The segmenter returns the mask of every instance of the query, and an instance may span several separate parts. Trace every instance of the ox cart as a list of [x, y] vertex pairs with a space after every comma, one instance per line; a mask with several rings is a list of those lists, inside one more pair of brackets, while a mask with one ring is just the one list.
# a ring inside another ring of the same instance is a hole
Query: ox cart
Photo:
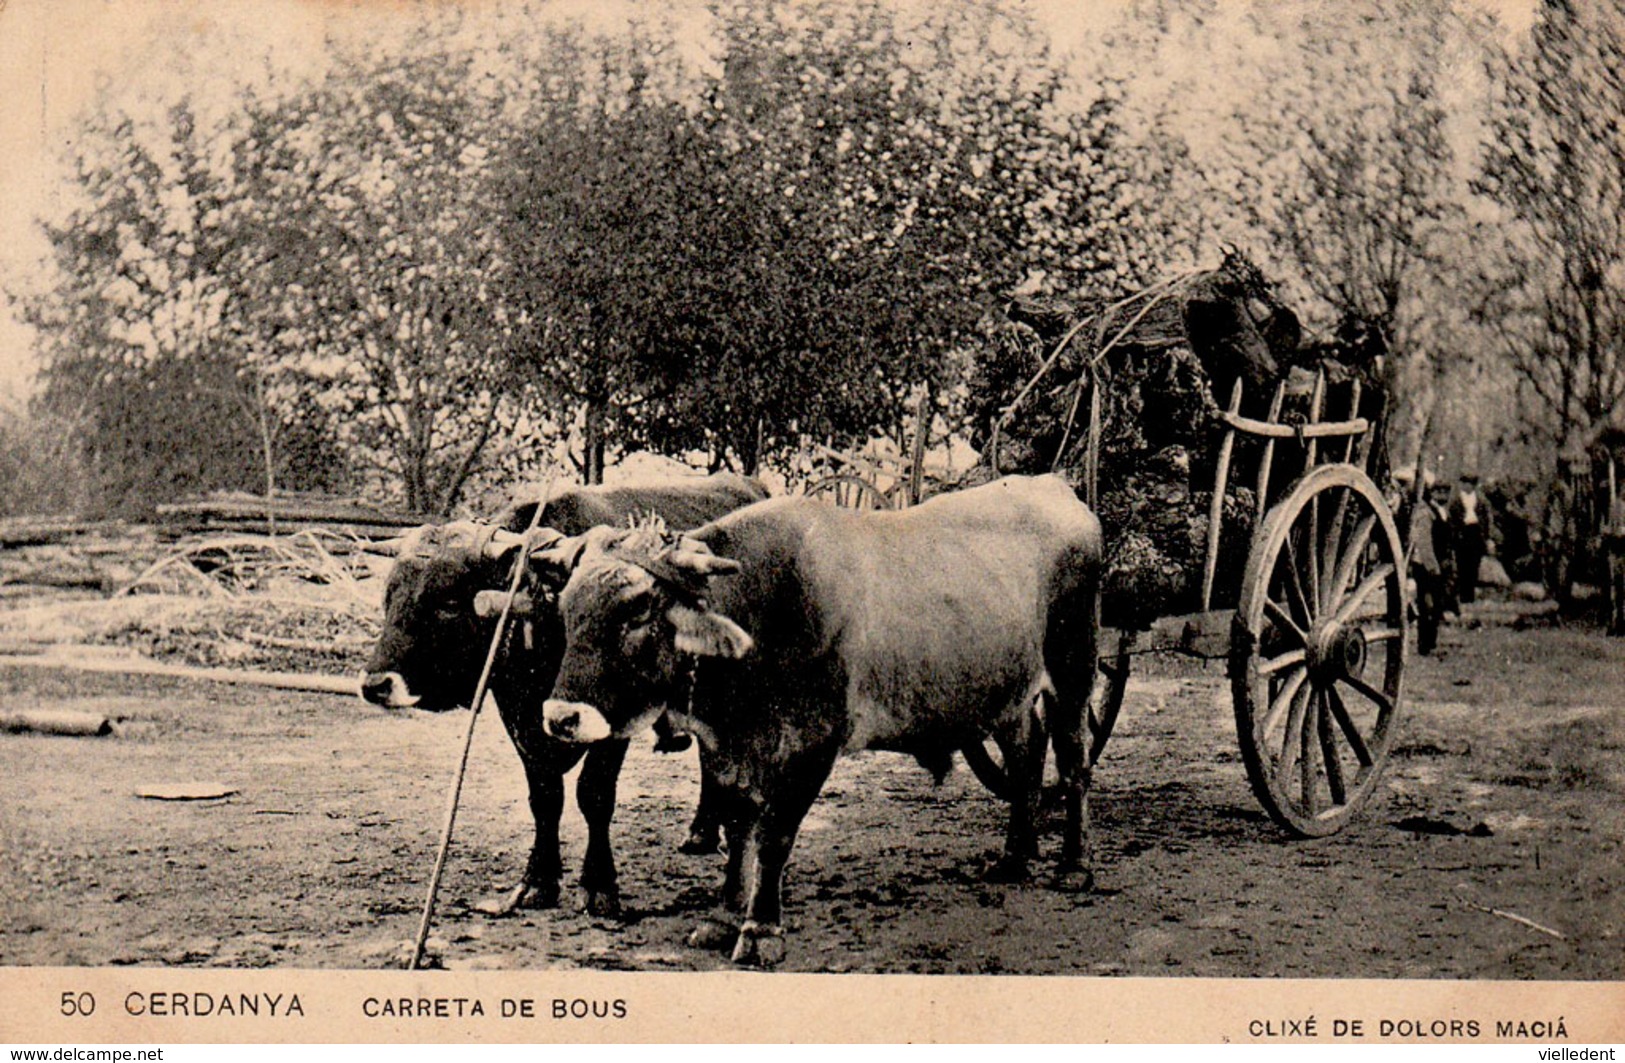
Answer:
[[[1401, 702], [1407, 638], [1406, 554], [1391, 505], [1371, 473], [1384, 403], [1375, 373], [1299, 345], [1294, 317], [1285, 328], [1266, 302], [1247, 298], [1257, 272], [1228, 260], [1222, 270], [1186, 276], [1086, 314], [1072, 314], [1039, 366], [1008, 401], [1001, 399], [983, 450], [987, 473], [1054, 471], [1066, 476], [1104, 523], [1109, 547], [1140, 535], [1101, 473], [1112, 430], [1108, 411], [1131, 375], [1116, 358], [1138, 343], [1138, 357], [1164, 358], [1184, 337], [1146, 328], [1160, 306], [1177, 333], [1194, 327], [1192, 307], [1218, 290], [1240, 310], [1223, 315], [1236, 357], [1199, 357], [1207, 399], [1222, 387], [1228, 400], [1188, 417], [1208, 461], [1180, 463], [1177, 478], [1212, 489], [1164, 485], [1135, 496], [1142, 510], [1176, 510], [1181, 536], [1200, 543], [1200, 577], [1178, 594], [1147, 591], [1132, 579], [1115, 589], [1108, 572], [1100, 673], [1090, 705], [1091, 765], [1104, 751], [1118, 718], [1135, 655], [1172, 651], [1228, 662], [1237, 734], [1250, 785], [1267, 813], [1289, 832], [1306, 837], [1330, 835], [1350, 820], [1371, 795], [1393, 743]], [[990, 741], [963, 751], [972, 772], [997, 795], [1007, 791], [1000, 750]], [[1008, 462], [1003, 441], [1024, 418], [1043, 420], [1044, 395], [1063, 422], [1038, 426]], [[1269, 355], [1270, 346], [1296, 352], [1294, 365]], [[1154, 412], [1137, 406], [1127, 412], [1144, 419]]]

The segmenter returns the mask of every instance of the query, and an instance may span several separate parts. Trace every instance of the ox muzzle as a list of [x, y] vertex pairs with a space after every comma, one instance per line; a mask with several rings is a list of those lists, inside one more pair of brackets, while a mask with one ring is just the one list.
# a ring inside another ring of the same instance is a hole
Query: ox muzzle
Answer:
[[420, 696], [412, 694], [405, 680], [398, 672], [390, 671], [382, 673], [366, 673], [361, 678], [360, 693], [364, 700], [384, 708], [408, 708], [416, 706], [421, 700]]
[[548, 699], [543, 705], [543, 723], [546, 734], [562, 741], [577, 743], [591, 743], [611, 737], [613, 728], [599, 710], [590, 704], [559, 699]]

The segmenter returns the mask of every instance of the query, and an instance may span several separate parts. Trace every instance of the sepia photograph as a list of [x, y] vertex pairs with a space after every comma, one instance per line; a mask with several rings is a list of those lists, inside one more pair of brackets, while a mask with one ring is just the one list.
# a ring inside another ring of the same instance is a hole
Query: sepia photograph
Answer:
[[[0, 997], [0, 1039], [316, 1039], [707, 1039], [1012, 1038], [1002, 1019], [1063, 1000], [1142, 1001], [1025, 1028], [1026, 1039], [1604, 1042], [1625, 1039], [1625, 16], [1616, 0], [0, 0]], [[745, 993], [785, 1001], [772, 1026], [705, 1027]], [[892, 1028], [874, 1025], [903, 999], [966, 1001]]]

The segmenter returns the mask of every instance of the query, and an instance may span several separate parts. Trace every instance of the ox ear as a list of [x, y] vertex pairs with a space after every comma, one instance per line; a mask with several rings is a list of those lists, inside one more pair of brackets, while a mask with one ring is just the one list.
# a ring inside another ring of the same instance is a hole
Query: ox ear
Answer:
[[[529, 556], [528, 563], [533, 574], [543, 586], [555, 591], [561, 589], [568, 581], [586, 545], [586, 540], [583, 536], [567, 537], [551, 529], [541, 529], [534, 533], [538, 541]], [[554, 537], [550, 540], [542, 540], [543, 533], [549, 533]]]
[[676, 631], [675, 646], [680, 651], [698, 656], [736, 659], [744, 657], [754, 646], [752, 637], [730, 619], [709, 609], [699, 610], [678, 603], [669, 609], [667, 615]]

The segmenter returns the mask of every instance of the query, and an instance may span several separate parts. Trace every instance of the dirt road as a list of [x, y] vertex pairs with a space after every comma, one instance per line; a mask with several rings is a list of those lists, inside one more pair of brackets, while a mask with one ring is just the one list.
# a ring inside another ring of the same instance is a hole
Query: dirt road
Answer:
[[[1625, 975], [1625, 641], [1557, 627], [1515, 630], [1490, 606], [1479, 629], [1448, 629], [1440, 657], [1413, 660], [1397, 750], [1372, 805], [1338, 837], [1291, 841], [1256, 808], [1240, 763], [1223, 665], [1164, 659], [1141, 660], [1118, 730], [1095, 777], [1096, 892], [1083, 896], [981, 883], [977, 871], [1000, 844], [1002, 808], [961, 768], [939, 788], [911, 760], [879, 753], [844, 759], [808, 819], [788, 878], [789, 971], [1619, 979]], [[0, 708], [88, 709], [122, 720], [116, 738], [0, 737], [0, 964], [347, 967], [392, 966], [415, 929], [467, 714], [386, 713], [351, 699], [6, 667], [0, 670]], [[437, 924], [437, 945], [449, 968], [719, 969], [726, 961], [683, 943], [721, 877], [717, 859], [675, 852], [698, 788], [692, 754], [661, 758], [639, 739], [622, 781], [616, 832], [628, 918], [595, 921], [571, 909], [492, 920], [471, 907], [517, 877], [530, 843], [520, 764], [493, 714], [480, 722]], [[238, 793], [216, 801], [164, 802], [134, 796], [146, 784], [219, 781]], [[572, 808], [565, 821], [566, 864], [577, 867], [585, 832]]]

